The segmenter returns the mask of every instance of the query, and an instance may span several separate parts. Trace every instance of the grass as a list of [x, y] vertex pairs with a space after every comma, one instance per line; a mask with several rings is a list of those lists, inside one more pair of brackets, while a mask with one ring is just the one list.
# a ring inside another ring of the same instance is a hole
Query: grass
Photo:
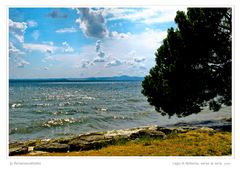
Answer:
[[[144, 137], [136, 140], [128, 141], [121, 141], [113, 145], [110, 145], [97, 150], [93, 150], [76, 152], [60, 153], [47, 153], [39, 154], [37, 153], [31, 155], [43, 156], [222, 156], [231, 155], [232, 143], [232, 137], [231, 132], [218, 132], [204, 131], [194, 130], [186, 133], [173, 134], [165, 139], [152, 138], [148, 137]], [[28, 156], [31, 156], [29, 153]]]

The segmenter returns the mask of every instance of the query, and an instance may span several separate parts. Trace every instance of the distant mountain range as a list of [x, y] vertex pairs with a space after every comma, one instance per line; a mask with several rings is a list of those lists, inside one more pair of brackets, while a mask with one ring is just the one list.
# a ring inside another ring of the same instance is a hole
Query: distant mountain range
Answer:
[[31, 79], [10, 79], [9, 82], [89, 82], [106, 81], [141, 81], [145, 78], [144, 77], [128, 76], [124, 75], [122, 76], [104, 77], [98, 77], [80, 78], [47, 78], [43, 79], [39, 78]]

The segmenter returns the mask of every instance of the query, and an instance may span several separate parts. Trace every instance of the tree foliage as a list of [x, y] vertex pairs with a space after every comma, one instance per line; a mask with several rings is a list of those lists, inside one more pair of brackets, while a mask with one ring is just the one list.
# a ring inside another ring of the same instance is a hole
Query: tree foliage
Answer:
[[231, 53], [232, 43], [232, 13], [230, 8], [188, 8], [187, 13], [178, 10], [175, 20], [177, 26], [176, 30], [172, 28], [168, 29], [167, 37], [163, 40], [163, 44], [158, 48], [155, 54], [156, 65], [150, 71], [142, 83], [143, 88], [142, 93], [148, 98], [148, 102], [155, 107], [155, 109], [163, 115], [168, 114], [170, 117], [175, 114], [179, 117], [186, 116], [195, 113], [199, 113], [207, 104], [211, 110], [218, 111], [224, 105], [231, 105], [231, 101], [232, 61]]

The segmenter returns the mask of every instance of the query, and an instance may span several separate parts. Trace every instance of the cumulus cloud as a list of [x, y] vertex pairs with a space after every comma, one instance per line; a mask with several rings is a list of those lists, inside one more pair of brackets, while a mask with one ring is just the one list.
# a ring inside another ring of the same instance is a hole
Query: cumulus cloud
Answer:
[[58, 48], [56, 47], [51, 45], [45, 44], [40, 44], [28, 43], [24, 43], [23, 46], [23, 48], [29, 51], [39, 51], [43, 53], [52, 53]]
[[24, 41], [24, 35], [27, 28], [27, 23], [23, 22], [15, 22], [10, 19], [9, 20], [9, 32], [21, 43], [25, 42]]
[[13, 42], [9, 42], [9, 50], [10, 56], [14, 54], [17, 55], [25, 54], [25, 53], [18, 49], [14, 46]]
[[[143, 32], [136, 34], [131, 34], [130, 39], [118, 40], [115, 38], [107, 38], [95, 41], [95, 43], [90, 44], [80, 47], [80, 51], [83, 53], [73, 55], [68, 53], [62, 54], [57, 57], [57, 55], [54, 56], [54, 60], [59, 61], [66, 65], [72, 64], [76, 72], [79, 76], [79, 70], [80, 68], [82, 73], [83, 71], [85, 76], [111, 76], [115, 75], [119, 72], [125, 75], [138, 76], [143, 76], [148, 73], [150, 68], [154, 66], [155, 62], [155, 58], [154, 54], [156, 50], [161, 44], [161, 40], [167, 36], [167, 32], [148, 29]], [[134, 58], [140, 59], [144, 58], [147, 60], [140, 62], [135, 62]], [[100, 58], [99, 55], [101, 51], [104, 52], [104, 58]], [[84, 62], [89, 61], [89, 64]]]
[[135, 57], [133, 58], [135, 62], [142, 62], [146, 60], [146, 58], [144, 57]]
[[55, 45], [54, 44], [54, 42], [50, 41], [44, 41], [41, 43], [47, 44], [51, 46]]
[[88, 68], [89, 64], [90, 66], [90, 61], [86, 61], [85, 60], [81, 61], [81, 64], [77, 63], [79, 64], [75, 65], [76, 68], [82, 68], [83, 69]]
[[63, 51], [68, 53], [73, 52], [74, 52], [74, 50], [66, 41], [62, 43], [63, 47]]
[[99, 51], [101, 47], [101, 40], [97, 40], [96, 43], [96, 52], [100, 52]]
[[103, 51], [99, 51], [97, 55], [99, 56], [97, 57], [104, 58], [105, 57], [105, 53]]
[[33, 27], [37, 27], [38, 25], [38, 23], [34, 20], [31, 20], [27, 21], [27, 23], [28, 27], [32, 28]]
[[98, 63], [105, 62], [105, 58], [102, 58], [98, 56], [94, 58], [93, 63]]
[[50, 54], [54, 53], [51, 51], [53, 50], [48, 49], [46, 49], [46, 52]]
[[97, 54], [98, 55], [94, 58], [93, 63], [99, 63], [107, 61], [105, 59], [105, 53], [106, 52], [102, 51], [101, 43], [102, 44], [101, 40], [97, 40], [96, 42], [95, 49]]
[[141, 65], [140, 64], [139, 69], [144, 70], [148, 69], [143, 65]]
[[81, 68], [87, 68], [87, 63], [83, 63], [81, 66]]
[[24, 66], [30, 64], [30, 63], [24, 60], [23, 61], [23, 57], [22, 59], [23, 55], [25, 55], [25, 53], [19, 49], [14, 46], [13, 42], [10, 41], [9, 44], [9, 59], [10, 67], [11, 69], [11, 64], [17, 67], [18, 68], [24, 68]]
[[64, 28], [56, 30], [56, 33], [74, 33], [78, 31], [73, 27], [69, 28]]
[[131, 35], [131, 33], [130, 32], [126, 33], [119, 33], [116, 31], [112, 31], [114, 32], [109, 33], [109, 36], [113, 38], [120, 39], [129, 39]]
[[19, 68], [23, 68], [24, 66], [29, 64], [28, 62], [22, 59], [22, 57], [25, 53], [19, 49], [15, 47], [13, 43], [11, 42], [9, 42], [9, 63], [11, 64], [15, 64], [13, 65]]
[[105, 57], [105, 53], [101, 50], [101, 42], [102, 44], [101, 40], [97, 40], [96, 43], [96, 48], [97, 56], [100, 58], [104, 58]]
[[52, 11], [47, 14], [48, 17], [55, 18], [66, 18], [69, 16], [67, 14], [63, 13], [58, 10], [56, 10], [56, 9]]
[[24, 68], [26, 66], [24, 65], [29, 65], [30, 63], [22, 59], [17, 62], [17, 67], [20, 68]]
[[105, 23], [105, 20], [102, 14], [102, 11], [90, 9], [88, 8], [80, 8], [76, 11], [80, 14], [81, 14], [80, 18], [77, 19], [76, 22], [79, 23], [80, 28], [84, 34], [88, 37], [103, 38], [108, 36], [108, 30]]
[[106, 64], [105, 67], [108, 67], [119, 66], [123, 64], [124, 63], [119, 60], [115, 58], [113, 58], [115, 59], [111, 61]]
[[138, 66], [141, 65], [142, 62], [146, 61], [146, 57], [141, 56], [137, 56], [137, 52], [134, 50], [132, 50], [128, 52], [126, 57], [127, 61], [126, 64], [134, 66]]

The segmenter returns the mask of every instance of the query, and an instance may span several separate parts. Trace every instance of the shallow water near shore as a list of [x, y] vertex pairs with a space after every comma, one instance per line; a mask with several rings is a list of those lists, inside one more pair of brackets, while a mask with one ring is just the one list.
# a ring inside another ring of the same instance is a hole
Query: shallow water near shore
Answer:
[[231, 117], [231, 107], [224, 107], [220, 112], [213, 112], [206, 110], [196, 115], [193, 115], [183, 118], [172, 117], [170, 120], [167, 116], [164, 117], [155, 111], [153, 107], [148, 104], [147, 100], [141, 93], [141, 81], [93, 82], [41, 82], [28, 81], [24, 82], [9, 82], [9, 142], [15, 141], [35, 139], [53, 138], [86, 133], [91, 132], [118, 129], [123, 129], [142, 126], [148, 126], [153, 125], [166, 126], [170, 124], [194, 122], [195, 125], [203, 122], [213, 125], [215, 124], [220, 125], [226, 121], [212, 121], [219, 120]]

